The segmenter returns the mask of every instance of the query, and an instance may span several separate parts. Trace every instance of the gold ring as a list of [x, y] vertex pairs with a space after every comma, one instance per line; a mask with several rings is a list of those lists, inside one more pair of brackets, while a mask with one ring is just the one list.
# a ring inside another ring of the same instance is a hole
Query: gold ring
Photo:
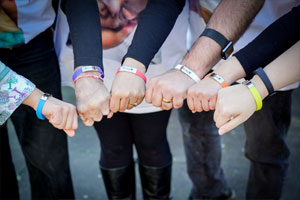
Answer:
[[161, 100], [165, 103], [171, 103], [172, 101], [173, 100], [169, 100], [164, 98]]
[[136, 102], [128, 105], [134, 106], [134, 107], [138, 105], [138, 103]]

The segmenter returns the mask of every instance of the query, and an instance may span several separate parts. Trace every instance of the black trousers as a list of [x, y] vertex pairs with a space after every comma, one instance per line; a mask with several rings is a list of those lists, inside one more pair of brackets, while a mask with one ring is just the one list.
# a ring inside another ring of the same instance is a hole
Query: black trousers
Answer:
[[[13, 114], [11, 118], [17, 134], [25, 159], [29, 173], [32, 197], [34, 199], [73, 199], [74, 195], [69, 165], [67, 138], [64, 132], [55, 128], [46, 120], [38, 120], [33, 109], [22, 104]], [[4, 49], [0, 49], [0, 60], [16, 72], [32, 81], [37, 87], [43, 91], [51, 94], [55, 97], [61, 99], [60, 74], [56, 55], [53, 46], [53, 38], [52, 31], [48, 29], [27, 44], [18, 48], [12, 50]], [[6, 185], [2, 183], [9, 182], [16, 178], [12, 173], [11, 177], [3, 176], [6, 172], [11, 172], [13, 165], [3, 165], [1, 168], [1, 192], [8, 189], [2, 187]], [[1, 164], [5, 162], [9, 163], [10, 153], [6, 140], [1, 140]], [[1, 127], [1, 138], [6, 138], [6, 127]], [[9, 160], [2, 160], [7, 157]], [[15, 191], [17, 189], [9, 188]]]
[[95, 124], [94, 126], [100, 139], [101, 149], [100, 165], [104, 168], [117, 168], [127, 166], [132, 162], [133, 156], [133, 144], [135, 145], [140, 163], [146, 166], [160, 167], [165, 166], [170, 163], [172, 158], [166, 134], [166, 130], [170, 114], [170, 111], [159, 111], [159, 112], [144, 114], [139, 114], [117, 113], [110, 119], [104, 117], [101, 122]]

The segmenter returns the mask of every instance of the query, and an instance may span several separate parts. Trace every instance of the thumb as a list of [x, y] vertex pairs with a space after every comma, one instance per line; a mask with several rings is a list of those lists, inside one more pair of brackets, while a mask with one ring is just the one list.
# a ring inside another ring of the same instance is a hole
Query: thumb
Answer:
[[111, 111], [110, 112], [107, 116], [108, 119], [112, 118], [114, 113]]
[[219, 135], [222, 135], [230, 131], [235, 128], [239, 125], [244, 122], [245, 121], [243, 121], [241, 116], [236, 116], [236, 117], [231, 120], [230, 120], [223, 125], [219, 128]]
[[68, 136], [73, 137], [75, 134], [75, 130], [68, 129], [70, 130], [64, 129], [65, 132]]

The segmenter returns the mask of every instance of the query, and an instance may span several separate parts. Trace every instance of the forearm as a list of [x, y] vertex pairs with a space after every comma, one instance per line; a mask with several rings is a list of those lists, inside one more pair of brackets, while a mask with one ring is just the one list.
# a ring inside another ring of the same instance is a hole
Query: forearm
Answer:
[[102, 45], [101, 28], [99, 12], [96, 0], [84, 0], [86, 1], [78, 0], [62, 0], [62, 9], [65, 11], [69, 25], [74, 55], [74, 67], [91, 65], [94, 66], [100, 66], [103, 71], [102, 50]]
[[[224, 35], [227, 39], [232, 41], [236, 41], [246, 29], [259, 10], [260, 10], [264, 2], [263, 0], [250, 1], [244, 0], [223, 0], [218, 7], [217, 7], [207, 25], [207, 27], [215, 30], [219, 32]], [[220, 60], [221, 56], [221, 49], [220, 45], [213, 40], [207, 37], [200, 37], [194, 44], [192, 48], [189, 52], [185, 57], [182, 63], [190, 68], [197, 73], [197, 75], [201, 78]]]
[[[298, 42], [272, 62], [264, 68], [264, 70], [271, 82], [275, 91], [280, 89], [286, 86], [296, 82], [300, 80], [300, 64], [299, 66], [300, 60], [299, 54], [300, 50], [300, 41], [298, 41]], [[255, 75], [252, 80], [252, 81], [258, 90], [262, 97], [263, 98], [265, 98], [268, 94], [268, 92], [264, 84], [260, 78], [256, 75]]]
[[127, 53], [124, 57], [124, 59], [128, 57], [136, 60], [140, 62], [147, 68], [152, 59], [164, 42], [171, 31], [175, 23], [178, 16], [181, 12], [184, 6], [185, 0], [149, 0], [146, 7], [140, 14], [138, 19], [139, 21], [132, 43], [129, 48]]

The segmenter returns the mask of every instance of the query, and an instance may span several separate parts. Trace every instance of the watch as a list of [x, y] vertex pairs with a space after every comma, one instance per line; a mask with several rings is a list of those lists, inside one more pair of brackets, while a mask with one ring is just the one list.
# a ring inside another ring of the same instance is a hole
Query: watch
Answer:
[[233, 42], [226, 39], [226, 37], [219, 32], [213, 29], [207, 28], [206, 28], [200, 36], [205, 36], [210, 38], [215, 41], [220, 45], [222, 49], [221, 53], [221, 57], [225, 60], [228, 58], [233, 51]]

